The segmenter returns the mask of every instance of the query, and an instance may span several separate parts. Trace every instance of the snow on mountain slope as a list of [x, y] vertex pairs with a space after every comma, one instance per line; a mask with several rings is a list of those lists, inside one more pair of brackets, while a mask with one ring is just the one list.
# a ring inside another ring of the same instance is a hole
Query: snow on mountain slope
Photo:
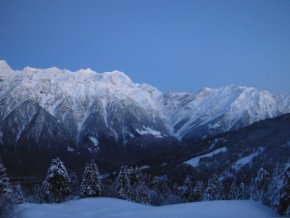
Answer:
[[138, 204], [122, 200], [110, 198], [105, 198], [89, 198], [71, 201], [59, 204], [38, 204], [26, 203], [18, 205], [15, 210], [15, 218], [64, 218], [68, 217], [69, 218], [73, 217], [78, 218], [91, 218], [95, 217], [102, 218], [158, 218], [162, 217], [171, 218], [210, 217], [221, 217], [225, 218], [240, 217], [244, 218], [253, 217], [276, 217], [277, 215], [271, 209], [264, 206], [260, 203], [249, 200], [221, 201], [200, 202], [162, 206], [157, 207]]
[[235, 162], [232, 166], [232, 168], [236, 170], [237, 173], [242, 167], [243, 167], [248, 164], [252, 165], [251, 164], [253, 159], [264, 151], [264, 148], [260, 147], [262, 148], [258, 148], [257, 151], [254, 152], [244, 157], [243, 157]]
[[150, 135], [158, 138], [171, 135], [188, 141], [201, 138], [209, 135], [240, 128], [264, 119], [275, 117], [281, 114], [290, 112], [290, 96], [274, 96], [270, 93], [252, 88], [233, 85], [217, 89], [205, 88], [196, 93], [162, 93], [157, 89], [147, 84], [137, 84], [132, 82], [130, 78], [123, 73], [118, 71], [98, 73], [90, 69], [84, 69], [73, 72], [56, 68], [38, 69], [27, 67], [20, 71], [11, 69], [5, 61], [0, 61], [0, 122], [2, 121], [25, 101], [36, 103], [53, 117], [75, 138], [76, 144], [89, 141], [91, 137], [97, 140], [104, 135], [111, 137], [117, 141], [125, 144], [138, 135]]
[[[5, 61], [0, 61], [0, 120], [3, 120], [25, 101], [34, 102], [44, 109], [66, 127], [72, 136], [76, 136], [76, 141], [79, 142], [84, 138], [93, 137], [97, 138], [101, 135], [107, 135], [112, 137], [117, 141], [124, 143], [129, 139], [139, 134], [138, 131], [150, 129], [157, 132], [161, 132], [165, 136], [169, 134], [163, 122], [160, 118], [156, 100], [161, 94], [157, 89], [146, 84], [134, 84], [129, 77], [120, 71], [107, 72], [100, 74], [89, 69], [73, 72], [56, 68], [38, 69], [27, 67], [20, 71], [15, 71], [11, 69]], [[95, 123], [90, 123], [93, 119]]]
[[198, 167], [200, 159], [209, 157], [213, 157], [213, 156], [222, 152], [222, 153], [227, 152], [227, 148], [226, 147], [222, 147], [222, 148], [217, 149], [209, 153], [196, 157], [185, 162], [186, 163], [194, 167]]
[[234, 130], [251, 124], [257, 121], [275, 117], [284, 113], [289, 113], [290, 111], [289, 97], [284, 96], [284, 97], [275, 96], [266, 91], [261, 91], [254, 88], [235, 85], [231, 85], [223, 88], [215, 89], [205, 88], [196, 93], [176, 93], [172, 92], [164, 95], [161, 102], [161, 105], [164, 116], [168, 118], [167, 123], [171, 131], [175, 133], [177, 137], [185, 139], [194, 139], [230, 130]]

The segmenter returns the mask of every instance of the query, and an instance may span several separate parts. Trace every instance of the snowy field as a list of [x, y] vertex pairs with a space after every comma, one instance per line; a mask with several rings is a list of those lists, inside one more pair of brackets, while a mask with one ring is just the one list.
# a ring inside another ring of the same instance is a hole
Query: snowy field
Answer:
[[193, 203], [180, 204], [156, 207], [152, 206], [147, 206], [111, 198], [86, 198], [67, 202], [60, 204], [39, 204], [25, 203], [16, 207], [15, 212], [15, 218], [174, 218], [209, 217], [236, 218], [259, 217], [276, 217], [277, 215], [268, 208], [257, 202], [251, 201], [244, 201], [240, 200], [232, 201], [213, 201]]

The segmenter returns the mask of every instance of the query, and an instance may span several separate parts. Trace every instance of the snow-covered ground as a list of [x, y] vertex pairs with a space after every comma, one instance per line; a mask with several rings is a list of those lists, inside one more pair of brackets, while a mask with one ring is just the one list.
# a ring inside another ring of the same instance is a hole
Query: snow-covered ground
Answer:
[[211, 157], [219, 153], [223, 152], [227, 152], [227, 148], [226, 147], [222, 147], [222, 148], [217, 149], [209, 153], [196, 157], [185, 162], [186, 163], [194, 167], [197, 167], [199, 164], [200, 159], [207, 157]]
[[180, 204], [156, 207], [152, 206], [148, 206], [111, 198], [89, 198], [85, 199], [75, 200], [59, 204], [39, 204], [25, 203], [16, 207], [15, 212], [15, 218], [180, 218], [203, 217], [209, 217], [236, 218], [240, 217], [244, 218], [251, 217], [273, 217], [277, 215], [268, 208], [257, 202], [253, 201], [244, 201], [240, 200], [232, 201], [214, 201], [191, 203]]
[[251, 164], [253, 159], [257, 156], [264, 151], [264, 148], [260, 147], [259, 149], [258, 147], [258, 150], [252, 153], [251, 154], [240, 159], [233, 164], [232, 168], [236, 170], [237, 171], [238, 171], [244, 166], [248, 164]]

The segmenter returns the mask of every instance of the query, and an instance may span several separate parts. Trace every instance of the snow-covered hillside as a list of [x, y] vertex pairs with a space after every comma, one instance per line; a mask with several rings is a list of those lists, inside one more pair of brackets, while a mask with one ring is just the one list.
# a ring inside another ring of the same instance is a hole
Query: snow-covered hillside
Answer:
[[227, 152], [227, 148], [226, 147], [222, 147], [222, 148], [217, 149], [211, 152], [200, 156], [194, 157], [194, 158], [187, 161], [185, 162], [188, 164], [189, 164], [194, 167], [198, 167], [200, 159], [208, 157], [211, 157], [222, 152]]
[[273, 217], [278, 216], [268, 208], [257, 202], [251, 201], [216, 201], [206, 202], [190, 203], [173, 205], [156, 207], [152, 206], [147, 206], [116, 199], [106, 198], [88, 198], [86, 199], [76, 200], [58, 204], [37, 204], [25, 203], [16, 207], [15, 214], [15, 218], [69, 218], [73, 217], [76, 218], [117, 218], [158, 218], [162, 217], [171, 218], [209, 217], [221, 217], [225, 218], [240, 217], [244, 218], [255, 217]]

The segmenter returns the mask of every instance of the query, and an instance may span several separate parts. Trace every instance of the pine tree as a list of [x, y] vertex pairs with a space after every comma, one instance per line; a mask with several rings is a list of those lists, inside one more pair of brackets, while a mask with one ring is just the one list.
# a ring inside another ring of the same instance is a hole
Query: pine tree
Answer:
[[80, 188], [80, 193], [81, 197], [95, 197], [96, 193], [94, 190], [93, 184], [94, 182], [92, 177], [93, 171], [90, 165], [91, 164], [86, 164]]
[[270, 182], [270, 175], [267, 170], [263, 167], [261, 167], [258, 172], [256, 177], [254, 181], [253, 188], [253, 196], [252, 196], [254, 200], [260, 200], [264, 201], [265, 195], [266, 191], [267, 193], [268, 186]]
[[197, 181], [194, 187], [193, 192], [193, 201], [202, 201], [203, 199], [203, 194], [205, 189], [203, 181], [199, 181], [201, 180]]
[[278, 211], [281, 215], [290, 216], [290, 163], [287, 163], [284, 168], [283, 176], [282, 185], [281, 189], [280, 194], [279, 204]]
[[96, 197], [101, 195], [101, 184], [99, 172], [97, 166], [94, 161], [93, 159], [91, 162], [91, 163], [86, 165], [83, 175], [83, 177], [80, 190], [80, 195], [83, 197]]
[[238, 189], [236, 180], [234, 179], [232, 182], [231, 187], [230, 185], [229, 196], [229, 200], [234, 200], [238, 199], [239, 190]]
[[0, 159], [0, 217], [12, 217], [13, 201], [13, 189], [11, 185], [10, 180], [6, 173], [6, 169], [3, 164], [1, 158]]
[[96, 193], [98, 193], [97, 196], [100, 196], [102, 192], [102, 186], [99, 170], [94, 160], [95, 159], [92, 159], [91, 164], [91, 168], [93, 172], [93, 175], [92, 176], [95, 181], [94, 184], [96, 185], [94, 185]]
[[160, 192], [164, 194], [169, 194], [171, 192], [168, 186], [168, 178], [167, 177], [163, 179], [162, 179], [160, 187]]
[[140, 170], [137, 166], [135, 169], [131, 166], [129, 167], [128, 167], [127, 171], [127, 175], [130, 181], [131, 188], [132, 187], [137, 186], [138, 184], [140, 174]]
[[127, 174], [130, 182], [130, 195], [129, 197], [132, 201], [144, 204], [149, 204], [150, 202], [150, 198], [148, 190], [149, 190], [148, 186], [146, 184], [146, 179], [140, 167], [136, 166], [135, 168], [132, 167], [128, 168]]
[[125, 164], [125, 166], [122, 166], [116, 179], [114, 183], [114, 189], [116, 193], [117, 197], [118, 197], [125, 200], [131, 201], [133, 195], [131, 186], [129, 177], [128, 176], [128, 168]]
[[223, 189], [223, 185], [221, 181], [220, 182], [217, 175], [214, 175], [213, 177], [209, 179], [207, 187], [204, 194], [204, 200], [208, 201], [213, 200], [221, 200], [223, 199], [222, 195]]
[[14, 197], [14, 203], [19, 204], [24, 202], [24, 195], [22, 189], [22, 188], [19, 182], [18, 182], [15, 188]]
[[148, 188], [142, 180], [141, 182], [139, 182], [135, 190], [135, 195], [134, 193], [135, 198], [134, 201], [138, 203], [147, 204], [147, 205], [150, 204], [150, 197], [148, 192]]
[[172, 191], [173, 194], [177, 196], [180, 196], [179, 189], [179, 185], [176, 183], [174, 183]]
[[184, 182], [183, 187], [184, 187], [183, 192], [181, 197], [185, 200], [188, 201], [192, 201], [194, 200], [193, 193], [193, 183], [191, 177], [187, 176]]
[[246, 185], [242, 182], [241, 182], [238, 187], [238, 192], [237, 199], [241, 200], [245, 200], [249, 199], [249, 196], [248, 191]]
[[281, 189], [283, 180], [283, 173], [284, 169], [282, 165], [278, 164], [276, 166], [270, 181], [267, 192], [265, 193], [265, 197], [267, 205], [269, 205], [275, 210], [277, 210], [279, 206], [280, 194]]
[[66, 169], [62, 161], [58, 158], [52, 160], [51, 164], [48, 170], [47, 176], [43, 183], [42, 182], [41, 191], [41, 197], [42, 201], [47, 202], [54, 202], [58, 203], [62, 202], [70, 195], [71, 191], [70, 184], [70, 180]]
[[146, 177], [144, 177], [144, 181], [146, 186], [149, 188], [153, 188], [154, 184], [153, 183], [153, 179], [151, 175], [150, 174], [146, 174]]

